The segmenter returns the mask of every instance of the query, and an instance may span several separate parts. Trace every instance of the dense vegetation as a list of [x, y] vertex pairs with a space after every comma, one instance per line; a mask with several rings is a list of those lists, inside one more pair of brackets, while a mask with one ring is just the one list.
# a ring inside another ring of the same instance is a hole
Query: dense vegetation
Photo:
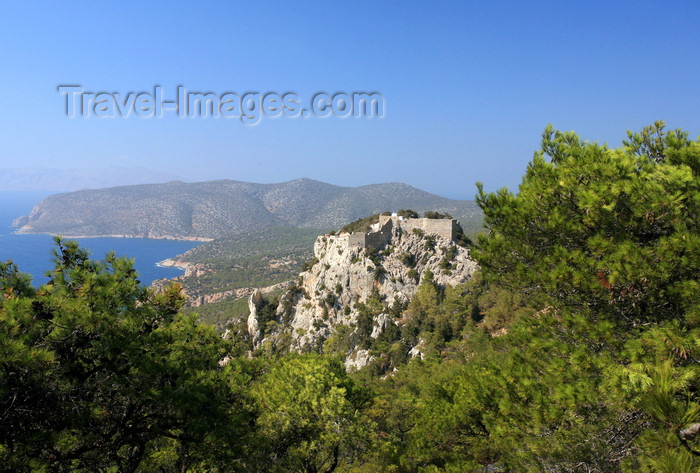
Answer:
[[[0, 471], [136, 471], [422, 472], [542, 471], [561, 472], [698, 472], [700, 463], [700, 142], [658, 123], [628, 137], [620, 148], [612, 149], [548, 128], [516, 195], [505, 190], [477, 194], [487, 227], [473, 253], [483, 268], [479, 276], [461, 287], [441, 288], [425, 273], [416, 297], [390, 314], [400, 323], [379, 338], [371, 338], [372, 320], [388, 303], [375, 295], [364, 301], [357, 327], [342, 327], [317, 353], [248, 357], [246, 336], [223, 339], [180, 310], [184, 301], [177, 285], [157, 293], [138, 285], [129, 261], [109, 255], [104, 262], [91, 261], [75, 244], [58, 241], [50, 283], [37, 289], [11, 263], [0, 265]], [[348, 375], [341, 362], [348, 337], [358, 337], [376, 356], [372, 365]], [[417, 343], [422, 354], [411, 359], [407, 348]]]
[[248, 315], [247, 292], [236, 296], [236, 290], [248, 288], [264, 287], [293, 279], [297, 275], [302, 263], [310, 257], [315, 239], [323, 230], [286, 227], [278, 227], [266, 230], [247, 232], [211, 241], [194, 248], [177, 258], [177, 262], [194, 265], [197, 269], [188, 275], [176, 278], [191, 301], [196, 301], [203, 296], [217, 297], [218, 300], [197, 308], [202, 321], [223, 328], [229, 320]]
[[310, 252], [316, 237], [324, 232], [324, 229], [315, 229], [287, 227], [275, 227], [268, 229], [241, 233], [217, 239], [195, 247], [179, 257], [180, 261], [188, 263], [202, 263], [211, 265], [213, 269], [226, 269], [232, 261], [257, 256], [282, 258], [290, 251], [303, 249]]
[[[375, 214], [368, 217], [360, 218], [352, 222], [345, 225], [341, 228], [339, 232], [342, 233], [368, 232], [371, 230], [371, 226], [378, 223], [380, 214]], [[382, 215], [390, 214], [390, 212], [386, 212]]]

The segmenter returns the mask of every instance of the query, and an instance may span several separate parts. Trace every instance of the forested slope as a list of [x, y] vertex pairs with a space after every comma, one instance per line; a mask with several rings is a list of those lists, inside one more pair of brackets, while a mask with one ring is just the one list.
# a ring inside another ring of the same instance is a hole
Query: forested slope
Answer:
[[[406, 472], [413, 473], [510, 471], [696, 473], [700, 465], [700, 142], [658, 123], [628, 137], [619, 148], [609, 148], [548, 128], [516, 194], [506, 191], [477, 194], [487, 230], [470, 253], [482, 267], [478, 275], [455, 287], [437, 285], [431, 277], [424, 277], [407, 307], [394, 314], [399, 328], [367, 342], [374, 361], [359, 371], [346, 371], [347, 339], [371, 328], [360, 322], [316, 347], [302, 346], [303, 353], [254, 345], [246, 331], [229, 331], [224, 338], [180, 310], [185, 301], [177, 284], [158, 292], [140, 286], [128, 260], [108, 256], [105, 262], [92, 261], [74, 244], [59, 241], [49, 284], [34, 289], [12, 263], [0, 264], [0, 471], [243, 472]], [[373, 317], [387, 309], [381, 294], [373, 293], [357, 310]], [[423, 340], [421, 353], [401, 353], [406, 337]], [[275, 304], [260, 305], [261, 314], [274, 315]]]

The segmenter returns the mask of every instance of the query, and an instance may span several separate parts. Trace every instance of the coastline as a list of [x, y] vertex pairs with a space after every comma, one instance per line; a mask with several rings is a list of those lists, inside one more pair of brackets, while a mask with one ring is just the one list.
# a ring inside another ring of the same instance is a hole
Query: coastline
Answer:
[[32, 235], [41, 234], [55, 236], [60, 236], [64, 238], [75, 239], [104, 238], [118, 238], [143, 239], [164, 240], [187, 241], [191, 241], [208, 242], [214, 240], [214, 238], [198, 237], [171, 235], [159, 235], [161, 236], [147, 235], [109, 234], [89, 235], [68, 235], [51, 232], [46, 232], [24, 231], [20, 229], [11, 233], [18, 235]]
[[186, 272], [189, 268], [191, 264], [186, 262], [177, 261], [176, 257], [168, 258], [164, 260], [158, 262], [155, 264], [159, 267], [172, 267], [180, 269]]
[[[110, 234], [74, 235], [28, 230], [21, 227], [15, 227], [9, 226], [7, 235], [26, 236], [36, 235], [59, 236], [66, 239], [93, 239], [95, 240], [105, 238], [109, 239], [132, 240], [143, 240], [185, 242], [198, 242], [205, 243], [213, 240], [214, 238], [195, 237], [176, 235], [160, 235]], [[181, 254], [176, 254], [165, 259], [151, 263], [160, 268], [171, 268], [179, 270], [180, 274], [167, 276], [155, 276], [153, 280], [164, 279], [172, 280], [186, 274], [190, 265], [189, 263], [181, 263], [176, 260]]]
[[[109, 251], [114, 251], [117, 256], [134, 259], [134, 268], [139, 274], [139, 281], [143, 284], [149, 286], [158, 279], [172, 279], [185, 275], [186, 267], [178, 264], [160, 264], [162, 260], [170, 259], [174, 260], [180, 255], [203, 243], [196, 241], [187, 241], [183, 239], [155, 239], [130, 237], [124, 238], [109, 238], [92, 237], [78, 240], [82, 249], [86, 249], [94, 260], [101, 260]], [[9, 259], [18, 264], [19, 269], [24, 273], [29, 274], [34, 282], [39, 285], [48, 281], [44, 273], [52, 267], [51, 250], [55, 248], [49, 233], [18, 234], [7, 226], [4, 231], [0, 231], [0, 263]]]

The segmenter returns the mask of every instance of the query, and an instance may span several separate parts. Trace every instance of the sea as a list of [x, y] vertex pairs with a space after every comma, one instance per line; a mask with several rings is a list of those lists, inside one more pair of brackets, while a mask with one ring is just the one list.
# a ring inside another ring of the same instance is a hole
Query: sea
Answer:
[[[51, 259], [51, 251], [54, 245], [52, 236], [40, 234], [32, 235], [16, 234], [11, 225], [15, 218], [30, 213], [34, 205], [49, 194], [33, 192], [6, 192], [0, 192], [0, 261], [5, 262], [11, 260], [18, 265], [20, 271], [32, 275], [33, 285], [38, 286], [49, 281], [45, 274], [53, 265]], [[109, 251], [114, 250], [117, 255], [134, 259], [134, 265], [142, 284], [149, 285], [156, 279], [177, 277], [184, 272], [180, 268], [158, 266], [160, 261], [177, 256], [202, 243], [198, 242], [173, 240], [160, 240], [140, 238], [78, 238], [79, 244], [90, 252], [92, 258], [102, 260]]]

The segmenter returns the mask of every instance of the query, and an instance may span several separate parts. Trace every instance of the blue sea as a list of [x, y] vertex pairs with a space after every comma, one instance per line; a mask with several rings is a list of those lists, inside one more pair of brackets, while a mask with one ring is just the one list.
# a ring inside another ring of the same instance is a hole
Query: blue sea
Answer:
[[[30, 192], [0, 192], [0, 261], [6, 262], [9, 258], [18, 265], [20, 271], [31, 274], [35, 287], [49, 281], [45, 274], [52, 266], [51, 257], [53, 242], [51, 235], [16, 235], [10, 223], [17, 217], [29, 214], [35, 204], [49, 194]], [[135, 260], [135, 268], [139, 274], [139, 280], [147, 286], [155, 279], [176, 277], [182, 274], [182, 269], [169, 267], [160, 267], [156, 264], [165, 259], [174, 257], [200, 244], [199, 242], [168, 240], [158, 240], [139, 238], [82, 238], [77, 240], [82, 247], [89, 250], [93, 258], [102, 260], [110, 250], [114, 250], [118, 256], [125, 256]]]

